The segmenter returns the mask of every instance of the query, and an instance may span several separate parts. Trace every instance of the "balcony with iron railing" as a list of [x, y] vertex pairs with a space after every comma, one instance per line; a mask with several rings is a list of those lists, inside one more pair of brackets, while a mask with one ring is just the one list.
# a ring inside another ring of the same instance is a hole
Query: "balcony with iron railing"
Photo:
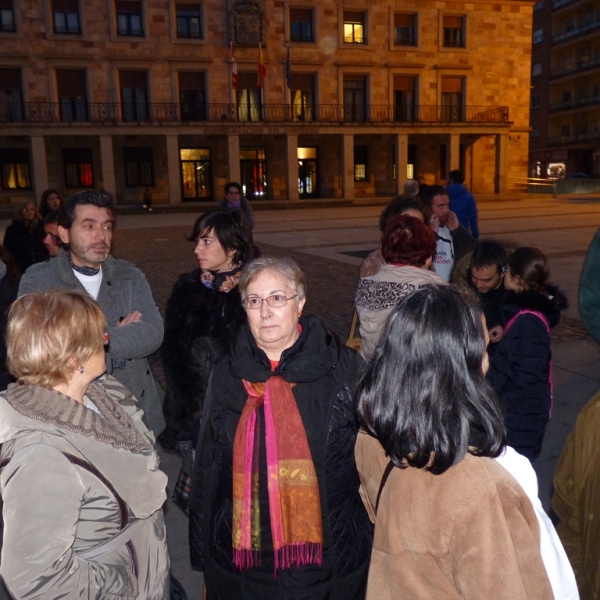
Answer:
[[584, 0], [554, 0], [552, 6], [553, 10], [558, 10], [556, 9], [562, 8], [569, 5], [579, 3], [577, 2], [581, 2]]
[[577, 63], [570, 64], [566, 66], [559, 69], [555, 69], [551, 71], [551, 77], [556, 78], [561, 77], [567, 75], [574, 74], [594, 69], [600, 67], [600, 56], [592, 59], [581, 61]]
[[600, 140], [600, 131], [596, 130], [594, 131], [590, 131], [586, 130], [576, 134], [553, 136], [548, 138], [548, 143], [552, 145], [568, 144], [597, 141]]
[[591, 17], [585, 22], [569, 30], [557, 35], [553, 36], [551, 41], [553, 45], [562, 42], [600, 30], [600, 18], [597, 14], [594, 18]]
[[589, 95], [573, 99], [550, 104], [550, 112], [556, 112], [570, 110], [600, 104], [600, 95]]
[[413, 124], [450, 123], [509, 123], [509, 108], [504, 106], [425, 106], [403, 107], [392, 105], [329, 105], [299, 106], [280, 104], [269, 104], [265, 105], [203, 104], [192, 106], [173, 103], [134, 104], [118, 103], [90, 103], [67, 109], [63, 103], [31, 102], [9, 106], [8, 110], [0, 111], [0, 123], [6, 124], [29, 123], [49, 124], [54, 123], [91, 123], [95, 124], [150, 123], [176, 124], [202, 122], [214, 123], [237, 122], [298, 123], [305, 122], [329, 124], [348, 123], [409, 123]]

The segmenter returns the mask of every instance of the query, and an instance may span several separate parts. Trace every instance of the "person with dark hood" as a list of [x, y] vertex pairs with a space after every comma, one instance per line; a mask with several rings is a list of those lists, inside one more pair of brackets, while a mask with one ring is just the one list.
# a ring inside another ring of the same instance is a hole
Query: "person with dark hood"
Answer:
[[548, 283], [549, 271], [545, 255], [536, 247], [519, 247], [509, 257], [504, 280], [504, 287], [513, 293], [508, 297], [502, 312], [503, 337], [498, 346], [488, 376], [503, 403], [506, 418], [507, 444], [533, 461], [540, 453], [546, 426], [550, 416], [552, 400], [552, 380], [550, 330], [559, 323], [561, 310], [567, 306], [567, 300], [560, 290]]

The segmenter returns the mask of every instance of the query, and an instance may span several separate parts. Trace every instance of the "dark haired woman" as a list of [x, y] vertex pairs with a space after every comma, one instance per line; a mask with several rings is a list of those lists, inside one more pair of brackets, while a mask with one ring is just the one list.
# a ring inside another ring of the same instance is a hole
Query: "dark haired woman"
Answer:
[[236, 182], [228, 182], [225, 186], [225, 197], [219, 202], [219, 209], [233, 211], [237, 210], [242, 212], [252, 230], [254, 226], [254, 218], [252, 209], [249, 202], [246, 197], [242, 195], [242, 187]]
[[488, 365], [486, 350], [487, 332], [481, 311], [472, 297], [450, 286], [426, 286], [404, 298], [393, 311], [381, 340], [356, 392], [357, 411], [363, 430], [357, 441], [356, 458], [363, 489], [363, 500], [376, 526], [368, 581], [367, 600], [389, 600], [396, 598], [451, 600], [537, 600], [578, 598], [573, 572], [552, 526], [537, 497], [537, 480], [529, 462], [509, 448], [504, 450], [504, 431], [501, 406], [484, 376]]
[[13, 256], [23, 274], [33, 263], [42, 262], [49, 257], [43, 241], [45, 234], [43, 221], [33, 201], [23, 201], [18, 205], [14, 219], [6, 230], [3, 245]]
[[383, 232], [381, 248], [383, 259], [387, 262], [374, 275], [360, 278], [355, 297], [356, 307], [360, 321], [360, 330], [362, 341], [362, 355], [367, 360], [371, 357], [384, 328], [387, 317], [401, 298], [424, 285], [435, 283], [442, 284], [446, 283], [440, 276], [430, 269], [436, 249], [436, 241], [433, 231], [418, 218], [407, 215], [399, 215], [389, 220]]
[[244, 263], [253, 257], [252, 233], [247, 223], [239, 211], [218, 211], [204, 213], [196, 221], [189, 239], [196, 244], [194, 252], [198, 260], [199, 268], [181, 276], [174, 287], [166, 309], [165, 334], [161, 352], [167, 388], [163, 411], [168, 425], [158, 439], [164, 447], [174, 448], [179, 437], [190, 439], [196, 419], [201, 415], [209, 377], [214, 363], [234, 338], [238, 328], [246, 319], [236, 286]]
[[552, 398], [550, 329], [556, 326], [560, 319], [560, 312], [567, 304], [565, 296], [555, 287], [548, 284], [549, 271], [545, 255], [538, 248], [522, 247], [516, 249], [509, 258], [504, 283], [505, 288], [511, 292], [502, 311], [503, 338], [498, 345], [489, 375], [489, 379], [502, 400], [506, 415], [507, 443], [529, 459], [534, 460], [540, 453], [545, 430], [550, 414]]
[[43, 219], [49, 212], [59, 210], [62, 205], [62, 200], [60, 195], [57, 190], [53, 189], [46, 189], [42, 194], [39, 205], [39, 213]]

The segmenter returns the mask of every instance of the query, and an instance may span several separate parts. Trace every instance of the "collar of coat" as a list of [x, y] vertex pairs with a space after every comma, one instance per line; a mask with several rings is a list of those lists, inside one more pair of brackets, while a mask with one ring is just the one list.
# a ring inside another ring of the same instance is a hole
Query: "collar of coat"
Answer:
[[[153, 445], [154, 439], [141, 420], [141, 414], [131, 393], [111, 376], [101, 378], [89, 386], [86, 393], [98, 408], [100, 414], [55, 391], [36, 386], [11, 385], [5, 393], [0, 396], [0, 443], [15, 441], [17, 450], [32, 443], [48, 444], [60, 451], [75, 454], [95, 467], [114, 487], [136, 518], [146, 518], [161, 508], [166, 498], [167, 477], [159, 468], [159, 459]], [[16, 448], [6, 444], [7, 452], [11, 454]]]
[[6, 399], [10, 406], [22, 415], [41, 422], [48, 423], [75, 433], [94, 438], [98, 441], [109, 444], [114, 447], [141, 452], [152, 450], [152, 445], [138, 430], [133, 420], [118, 403], [113, 400], [102, 386], [93, 382], [85, 393], [98, 409], [99, 413], [57, 391], [36, 385], [9, 384], [6, 394]]

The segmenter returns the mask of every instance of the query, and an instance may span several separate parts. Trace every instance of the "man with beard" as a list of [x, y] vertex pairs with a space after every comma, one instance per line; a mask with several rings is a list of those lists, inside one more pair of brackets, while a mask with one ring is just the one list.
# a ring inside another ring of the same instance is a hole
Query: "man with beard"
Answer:
[[447, 281], [449, 281], [455, 264], [461, 256], [472, 250], [476, 242], [469, 232], [460, 224], [455, 214], [449, 208], [449, 197], [445, 188], [438, 185], [427, 186], [422, 195], [422, 201], [431, 209], [430, 225], [436, 236], [437, 246], [433, 265], [436, 272]]
[[163, 337], [163, 322], [145, 277], [133, 264], [117, 259], [110, 254], [114, 221], [114, 211], [111, 198], [104, 192], [92, 190], [74, 194], [60, 209], [58, 220], [58, 234], [64, 246], [53, 260], [34, 265], [22, 276], [18, 296], [58, 288], [85, 291], [99, 303], [107, 319], [110, 339], [109, 348], [106, 354], [107, 371], [133, 392], [144, 414], [146, 425], [157, 435], [164, 429], [165, 421], [162, 412], [162, 396], [146, 358], [160, 347]]
[[509, 292], [504, 286], [504, 278], [506, 270], [507, 256], [505, 249], [502, 245], [492, 240], [483, 240], [478, 242], [471, 257], [470, 265], [467, 275], [467, 280], [471, 288], [476, 292], [485, 316], [490, 339], [487, 352], [492, 356], [503, 334], [502, 318], [501, 313]]

